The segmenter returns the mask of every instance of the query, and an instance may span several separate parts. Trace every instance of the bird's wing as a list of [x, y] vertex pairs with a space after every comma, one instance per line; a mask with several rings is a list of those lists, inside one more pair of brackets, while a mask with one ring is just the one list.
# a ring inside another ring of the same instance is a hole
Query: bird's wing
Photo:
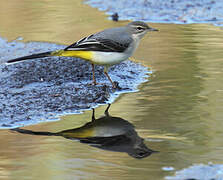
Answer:
[[[77, 50], [84, 51], [94, 51], [113, 52], [122, 52], [126, 50], [129, 46], [129, 45], [132, 41], [132, 39], [125, 40], [125, 34], [123, 38], [117, 38], [117, 34], [113, 27], [113, 30], [109, 30], [105, 31], [95, 34], [91, 35], [87, 37], [83, 38], [75, 43], [65, 48], [64, 50], [69, 51], [79, 51]], [[120, 35], [120, 32], [117, 33]]]
[[121, 52], [125, 51], [125, 50], [128, 46], [124, 45], [126, 44], [121, 44], [112, 40], [108, 39], [98, 38], [89, 38], [92, 36], [88, 36], [67, 47], [65, 50], [70, 51], [75, 51], [79, 50], [84, 51], [95, 51], [112, 52]]

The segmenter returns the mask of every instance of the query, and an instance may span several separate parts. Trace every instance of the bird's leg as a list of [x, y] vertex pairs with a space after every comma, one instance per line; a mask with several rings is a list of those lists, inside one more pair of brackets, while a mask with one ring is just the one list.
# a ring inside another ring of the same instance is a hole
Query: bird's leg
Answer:
[[104, 73], [112, 84], [112, 86], [115, 90], [116, 86], [115, 83], [111, 80], [110, 75], [109, 77], [107, 70], [108, 72], [108, 67], [105, 66], [104, 69]]
[[109, 112], [108, 111], [111, 105], [110, 103], [109, 103], [104, 113], [106, 117], [107, 116], [108, 117], [109, 116]]
[[92, 121], [95, 121], [95, 110], [96, 109], [92, 108]]
[[95, 77], [95, 69], [94, 64], [92, 64], [92, 68], [93, 78], [93, 84], [96, 85], [97, 85]]

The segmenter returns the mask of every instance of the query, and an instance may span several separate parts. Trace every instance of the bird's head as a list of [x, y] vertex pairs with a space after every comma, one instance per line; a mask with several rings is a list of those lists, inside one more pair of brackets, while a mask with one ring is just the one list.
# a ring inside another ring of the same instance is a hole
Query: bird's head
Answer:
[[141, 21], [134, 21], [130, 23], [125, 27], [127, 27], [129, 32], [135, 37], [137, 37], [141, 39], [147, 32], [152, 31], [158, 31], [158, 29], [152, 28], [145, 23]]

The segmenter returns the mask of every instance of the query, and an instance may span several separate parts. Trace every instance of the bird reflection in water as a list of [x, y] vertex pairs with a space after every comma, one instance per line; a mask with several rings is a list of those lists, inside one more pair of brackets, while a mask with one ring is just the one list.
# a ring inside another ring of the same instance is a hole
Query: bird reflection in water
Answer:
[[54, 133], [52, 132], [45, 132], [41, 131], [41, 132], [17, 128], [11, 130], [21, 133], [34, 135], [57, 136], [61, 136], [68, 139], [73, 139], [78, 140], [82, 143], [86, 143], [94, 147], [106, 150], [118, 152], [126, 152], [131, 156], [135, 158], [144, 158], [150, 155], [154, 152], [157, 152], [148, 148], [144, 143], [144, 139], [138, 136], [137, 132], [135, 130], [134, 126], [129, 122], [119, 117], [110, 116], [108, 111], [110, 107], [110, 103], [105, 111], [105, 112], [103, 117], [96, 119], [95, 116], [95, 111], [93, 108], [92, 116], [92, 120], [81, 127], [62, 131]]

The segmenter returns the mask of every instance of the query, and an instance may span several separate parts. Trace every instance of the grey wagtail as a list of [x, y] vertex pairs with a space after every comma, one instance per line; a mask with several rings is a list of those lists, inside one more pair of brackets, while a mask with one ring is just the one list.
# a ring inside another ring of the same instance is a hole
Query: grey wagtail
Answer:
[[113, 88], [116, 88], [116, 86], [111, 79], [108, 74], [108, 68], [113, 65], [121, 62], [128, 59], [132, 55], [136, 49], [138, 45], [141, 38], [149, 31], [157, 31], [159, 30], [149, 27], [146, 23], [139, 21], [135, 21], [130, 23], [123, 27], [112, 28], [102, 31], [81, 39], [78, 41], [62, 50], [53, 51], [36, 54], [31, 55], [18, 58], [6, 61], [8, 63], [12, 63], [24, 60], [54, 56], [77, 57], [88, 61], [92, 64], [93, 78], [93, 84], [96, 85], [94, 65], [95, 64], [104, 66], [104, 73], [112, 84]]

